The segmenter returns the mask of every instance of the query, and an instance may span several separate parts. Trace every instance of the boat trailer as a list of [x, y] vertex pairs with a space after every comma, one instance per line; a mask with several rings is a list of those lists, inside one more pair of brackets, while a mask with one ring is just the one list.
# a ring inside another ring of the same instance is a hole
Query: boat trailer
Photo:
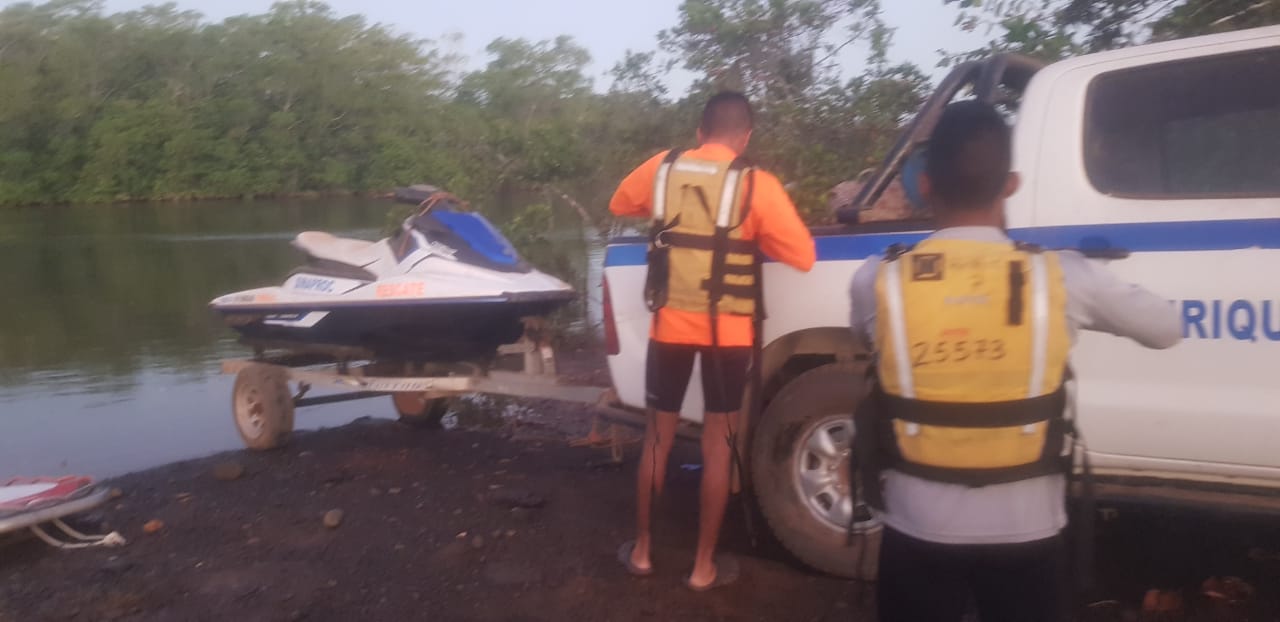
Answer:
[[[487, 369], [468, 363], [445, 364], [379, 359], [373, 352], [351, 347], [258, 342], [249, 343], [256, 352], [252, 358], [223, 360], [220, 372], [235, 375], [231, 408], [236, 428], [247, 448], [264, 451], [285, 445], [293, 431], [296, 408], [378, 397], [390, 396], [401, 422], [420, 427], [439, 427], [450, 398], [468, 394], [483, 394], [522, 398], [545, 399], [588, 405], [595, 411], [590, 435], [570, 442], [578, 446], [610, 447], [613, 459], [620, 462], [624, 444], [637, 441], [626, 437], [621, 427], [632, 427], [642, 416], [615, 406], [617, 400], [612, 388], [566, 384], [556, 374], [553, 348], [536, 342], [527, 335], [516, 342], [499, 347], [499, 361], [523, 360], [517, 370]], [[321, 395], [308, 395], [313, 389], [327, 391]], [[603, 432], [597, 428], [602, 422], [609, 427]]]

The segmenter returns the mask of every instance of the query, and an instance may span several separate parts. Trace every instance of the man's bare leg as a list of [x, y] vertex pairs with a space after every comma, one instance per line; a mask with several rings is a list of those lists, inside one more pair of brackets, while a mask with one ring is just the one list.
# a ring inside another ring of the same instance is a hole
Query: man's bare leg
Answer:
[[717, 573], [714, 556], [729, 496], [731, 465], [731, 450], [728, 440], [730, 425], [734, 431], [739, 431], [740, 415], [735, 413], [707, 413], [704, 418], [701, 435], [701, 447], [703, 463], [700, 495], [699, 534], [693, 570], [688, 581], [693, 587], [703, 587], [715, 581]]
[[663, 489], [669, 455], [671, 451], [679, 418], [678, 413], [657, 411], [649, 419], [646, 426], [644, 446], [638, 467], [637, 480], [637, 530], [636, 543], [631, 554], [632, 564], [637, 568], [643, 570], [651, 568], [651, 528], [652, 500], [655, 492], [660, 495]]

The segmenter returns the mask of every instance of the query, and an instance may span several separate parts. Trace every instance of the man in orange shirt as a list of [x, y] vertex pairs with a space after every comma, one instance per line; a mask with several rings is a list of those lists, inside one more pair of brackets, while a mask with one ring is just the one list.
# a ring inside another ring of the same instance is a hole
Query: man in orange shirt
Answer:
[[706, 103], [696, 135], [701, 146], [687, 151], [666, 151], [651, 158], [623, 179], [609, 206], [614, 215], [647, 218], [653, 221], [646, 297], [655, 312], [646, 367], [646, 401], [655, 414], [649, 419], [637, 481], [637, 538], [622, 545], [618, 558], [635, 576], [651, 574], [651, 500], [661, 490], [682, 404], [696, 356], [700, 357], [705, 404], [701, 446], [703, 459], [698, 543], [693, 569], [685, 582], [697, 592], [733, 582], [739, 572], [734, 559], [714, 554], [729, 495], [732, 433], [740, 428], [740, 414], [755, 337], [754, 320], [759, 302], [760, 273], [756, 250], [804, 272], [815, 263], [815, 243], [776, 176], [752, 167], [742, 158], [753, 129], [752, 109], [744, 95], [726, 92], [715, 95]]

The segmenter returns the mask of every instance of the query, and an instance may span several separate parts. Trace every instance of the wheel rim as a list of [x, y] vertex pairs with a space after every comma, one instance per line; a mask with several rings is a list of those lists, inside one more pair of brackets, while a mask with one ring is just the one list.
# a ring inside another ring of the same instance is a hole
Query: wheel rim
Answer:
[[842, 531], [849, 529], [851, 517], [856, 516], [853, 525], [854, 532], [863, 532], [878, 528], [880, 523], [860, 499], [856, 504], [851, 495], [853, 489], [849, 481], [849, 464], [854, 436], [854, 426], [851, 415], [830, 415], [811, 424], [800, 435], [794, 458], [795, 489], [803, 505], [823, 524]]
[[238, 401], [236, 411], [236, 421], [242, 433], [251, 438], [256, 439], [262, 435], [265, 424], [263, 413], [266, 407], [260, 394], [257, 389], [248, 389], [241, 392], [238, 396]]

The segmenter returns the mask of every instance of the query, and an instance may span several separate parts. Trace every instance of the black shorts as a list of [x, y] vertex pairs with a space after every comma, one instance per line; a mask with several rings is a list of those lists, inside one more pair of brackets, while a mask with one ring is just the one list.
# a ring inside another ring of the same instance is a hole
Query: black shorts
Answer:
[[718, 356], [713, 354], [713, 347], [663, 343], [650, 340], [646, 366], [646, 402], [649, 407], [660, 411], [679, 412], [685, 397], [696, 355], [700, 355], [705, 412], [735, 412], [741, 408], [753, 349], [748, 346], [718, 348]]

